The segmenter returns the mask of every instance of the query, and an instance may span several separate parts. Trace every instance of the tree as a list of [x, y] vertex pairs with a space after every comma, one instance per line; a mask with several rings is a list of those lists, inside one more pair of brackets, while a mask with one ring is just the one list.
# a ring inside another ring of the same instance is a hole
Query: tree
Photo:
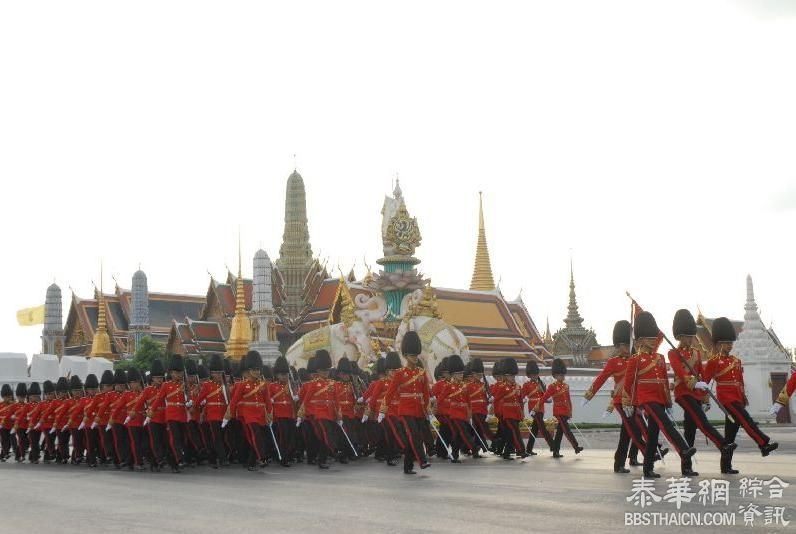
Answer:
[[115, 368], [125, 370], [135, 367], [142, 372], [150, 370], [153, 360], [158, 358], [165, 363], [166, 355], [164, 344], [158, 342], [147, 336], [141, 339], [133, 359], [116, 362]]

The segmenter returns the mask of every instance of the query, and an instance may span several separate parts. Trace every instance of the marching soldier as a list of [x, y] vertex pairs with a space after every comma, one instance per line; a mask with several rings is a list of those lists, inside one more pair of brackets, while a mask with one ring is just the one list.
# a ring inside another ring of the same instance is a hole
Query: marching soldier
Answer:
[[642, 407], [648, 418], [648, 430], [643, 471], [645, 478], [657, 478], [661, 476], [653, 471], [659, 434], [662, 430], [667, 439], [675, 448], [682, 459], [689, 459], [697, 450], [688, 445], [673, 423], [670, 409], [672, 401], [668, 383], [666, 363], [662, 355], [655, 353], [659, 329], [653, 316], [648, 312], [640, 312], [635, 320], [634, 335], [638, 351], [627, 361], [623, 393], [623, 407], [627, 416], [631, 417], [637, 409]]
[[204, 407], [204, 424], [208, 441], [211, 465], [215, 468], [229, 465], [224, 440], [222, 425], [228, 406], [229, 393], [226, 388], [226, 381], [224, 375], [224, 362], [219, 354], [213, 354], [210, 359], [209, 366], [210, 380], [203, 382], [195, 403]]
[[459, 454], [462, 449], [478, 458], [478, 449], [474, 444], [467, 426], [472, 419], [472, 413], [470, 408], [469, 397], [466, 391], [468, 385], [463, 382], [464, 364], [459, 355], [452, 355], [447, 358], [447, 370], [450, 377], [445, 386], [439, 390], [437, 398], [439, 403], [444, 403], [447, 407], [448, 422], [451, 434], [450, 444], [452, 451], [451, 463], [460, 463]]
[[[745, 392], [742, 361], [737, 357], [729, 354], [736, 339], [736, 332], [731, 322], [726, 317], [720, 317], [713, 322], [712, 339], [715, 351], [708, 359], [704, 373], [704, 381], [715, 380], [718, 400], [733, 418], [725, 418], [725, 440], [727, 444], [734, 443], [738, 430], [742, 426], [748, 435], [755, 441], [764, 457], [778, 448], [778, 443], [770, 441], [769, 437], [761, 431], [746, 409], [748, 402]], [[721, 471], [725, 474], [735, 474], [739, 472], [732, 468], [733, 449], [722, 450]]]
[[525, 459], [528, 455], [525, 450], [525, 446], [520, 432], [519, 425], [524, 416], [521, 389], [516, 382], [516, 376], [518, 372], [518, 366], [515, 359], [509, 357], [502, 361], [499, 371], [501, 373], [499, 381], [493, 387], [492, 394], [495, 405], [495, 413], [500, 412], [499, 423], [502, 427], [505, 443], [502, 456], [504, 460], [511, 460], [511, 449], [508, 445], [513, 446], [515, 454]]
[[60, 377], [56, 384], [56, 396], [59, 403], [58, 407], [53, 411], [53, 417], [52, 436], [57, 439], [56, 460], [59, 463], [66, 464], [69, 459], [69, 447], [70, 437], [68, 424], [70, 412], [76, 402], [77, 401], [69, 396], [69, 380], [65, 377]]
[[[523, 385], [521, 389], [521, 395], [523, 399], [527, 399], [527, 407], [528, 419], [532, 420], [529, 437], [526, 449], [527, 454], [533, 456], [537, 454], [533, 450], [535, 443], [537, 433], [541, 431], [542, 435], [551, 451], [554, 449], [554, 441], [548, 430], [544, 422], [544, 403], [539, 403], [545, 392], [545, 386], [539, 376], [539, 367], [536, 361], [531, 360], [526, 363], [526, 376], [528, 379]], [[532, 417], [529, 414], [534, 413]], [[539, 406], [539, 410], [535, 409]]]
[[39, 404], [34, 428], [39, 431], [43, 440], [43, 459], [44, 463], [49, 464], [55, 457], [55, 437], [52, 432], [55, 418], [55, 412], [61, 404], [60, 400], [56, 399], [56, 389], [55, 384], [48, 380], [43, 383], [42, 387], [44, 398]]
[[[78, 375], [72, 375], [69, 382], [70, 394], [75, 400], [74, 404], [69, 411], [67, 423], [68, 430], [71, 438], [72, 446], [72, 451], [70, 457], [70, 461], [72, 465], [78, 465], [83, 462], [88, 446], [88, 442], [87, 433], [84, 428], [84, 418], [86, 409], [91, 401], [90, 397], [86, 395], [83, 389], [83, 384]], [[87, 375], [86, 382], [88, 383], [89, 379]]]
[[151, 471], [160, 471], [164, 461], [166, 433], [165, 404], [161, 401], [157, 406], [153, 403], [165, 379], [165, 369], [161, 359], [153, 359], [149, 375], [149, 383], [143, 390], [128, 414], [131, 419], [144, 415], [146, 416], [142, 424], [146, 429], [150, 466]]
[[468, 369], [465, 370], [465, 378], [467, 382], [466, 390], [472, 415], [472, 422], [474, 430], [478, 435], [476, 439], [480, 438], [480, 442], [486, 444], [489, 440], [493, 440], [494, 436], [489, 426], [486, 421], [489, 407], [488, 396], [487, 390], [484, 379], [484, 371], [483, 362], [478, 358], [472, 358], [468, 365]]
[[13, 425], [12, 416], [15, 406], [12, 387], [8, 384], [3, 384], [0, 390], [0, 397], [2, 397], [2, 401], [0, 404], [0, 462], [5, 462], [11, 454], [11, 436], [10, 432]]
[[567, 369], [563, 360], [557, 358], [552, 361], [551, 371], [555, 381], [548, 386], [537, 404], [537, 408], [541, 409], [544, 403], [549, 399], [553, 399], [553, 414], [557, 421], [557, 427], [553, 442], [553, 458], [561, 458], [560, 447], [563, 435], [565, 434], [577, 455], [584, 449], [578, 443], [569, 426], [569, 420], [572, 415], [572, 407], [569, 387], [565, 380]]
[[[615, 323], [613, 331], [613, 342], [616, 352], [606, 363], [602, 370], [584, 394], [582, 406], [591, 400], [609, 377], [613, 378], [614, 384], [609, 412], [616, 409], [622, 421], [618, 443], [614, 458], [614, 472], [627, 474], [631, 471], [624, 466], [631, 441], [635, 446], [637, 450], [645, 450], [646, 446], [635, 417], [628, 417], [622, 408], [622, 395], [627, 361], [630, 356], [631, 326], [627, 320], [620, 320]], [[636, 458], [632, 454], [631, 459]]]
[[[341, 432], [347, 431], [348, 436], [354, 445], [354, 447], [358, 447], [360, 452], [362, 451], [362, 441], [360, 429], [360, 421], [356, 416], [356, 412], [355, 407], [357, 398], [354, 393], [352, 382], [352, 364], [345, 356], [338, 361], [335, 386], [336, 401], [340, 412]], [[347, 458], [351, 460], [357, 458], [349, 445], [343, 448]]]
[[41, 388], [38, 382], [33, 382], [28, 389], [28, 398], [27, 409], [23, 416], [26, 420], [25, 424], [27, 431], [27, 435], [30, 448], [29, 462], [33, 464], [38, 464], [40, 457], [40, 443], [41, 433], [37, 428], [41, 402]]
[[450, 383], [450, 373], [448, 369], [448, 363], [449, 357], [444, 357], [434, 370], [435, 383], [431, 387], [431, 398], [435, 416], [440, 424], [438, 430], [440, 434], [436, 441], [435, 446], [437, 457], [447, 459], [447, 451], [442, 445], [442, 438], [447, 443], [451, 443], [452, 433], [451, 424], [449, 420], [449, 408], [448, 401], [442, 393], [443, 393]]
[[127, 371], [127, 381], [128, 389], [117, 402], [117, 411], [114, 415], [114, 422], [124, 417], [124, 424], [114, 426], [119, 441], [127, 438], [129, 454], [127, 461], [131, 470], [144, 470], [143, 462], [144, 454], [146, 449], [143, 426], [144, 418], [144, 411], [135, 411], [135, 407], [143, 391], [143, 381], [139, 370], [133, 367]]
[[262, 359], [258, 351], [249, 351], [241, 363], [244, 379], [234, 391], [229, 405], [227, 419], [236, 415], [241, 422], [250, 448], [248, 463], [248, 471], [255, 471], [268, 465], [266, 433], [265, 425], [271, 423], [273, 411], [266, 381], [262, 379]]
[[130, 466], [129, 438], [123, 422], [127, 418], [128, 411], [124, 405], [119, 402], [128, 390], [128, 383], [127, 374], [124, 370], [118, 369], [114, 371], [114, 390], [105, 398], [103, 414], [107, 414], [107, 419], [105, 423], [106, 433], [106, 443], [110, 443], [108, 447], [112, 452], [114, 459], [114, 465], [116, 469]]
[[19, 463], [23, 462], [28, 452], [29, 443], [28, 436], [28, 412], [30, 408], [28, 401], [28, 389], [25, 383], [18, 383], [15, 392], [17, 401], [14, 407], [14, 412], [12, 416], [13, 426], [11, 433], [15, 435], [16, 443], [15, 460]]
[[[317, 351], [314, 357], [315, 369], [317, 377], [306, 384], [306, 388], [299, 407], [297, 422], [301, 422], [305, 415], [308, 416], [318, 447], [318, 454], [317, 463], [319, 468], [326, 469], [330, 467], [326, 463], [327, 455], [335, 455], [339, 449], [337, 441], [337, 430], [334, 425], [335, 420], [342, 424], [340, 412], [334, 389], [334, 382], [327, 377], [332, 366], [331, 358], [327, 350], [322, 349]], [[347, 463], [347, 459], [341, 455], [337, 457], [340, 463]]]
[[86, 401], [84, 405], [83, 419], [78, 429], [85, 431], [87, 449], [86, 450], [86, 463], [89, 468], [96, 468], [99, 462], [105, 463], [105, 455], [102, 447], [99, 430], [94, 422], [98, 412], [99, 403], [102, 399], [99, 389], [100, 385], [96, 375], [90, 373], [86, 378], [85, 385]]
[[291, 467], [291, 460], [295, 458], [297, 453], [297, 443], [295, 423], [295, 401], [299, 399], [294, 393], [290, 384], [290, 369], [287, 361], [283, 355], [275, 360], [273, 372], [277, 380], [269, 385], [269, 395], [272, 400], [274, 424], [282, 456], [281, 465], [285, 467]]
[[[708, 420], [705, 412], [710, 406], [707, 396], [708, 384], [702, 380], [703, 366], [700, 352], [692, 345], [696, 340], [697, 326], [691, 313], [685, 309], [680, 309], [674, 314], [672, 334], [679, 343], [678, 347], [669, 351], [669, 362], [675, 377], [675, 386], [674, 390], [675, 400], [684, 410], [683, 435], [689, 446], [694, 446], [697, 427], [710, 440], [723, 456], [730, 454], [736, 447], [735, 443], [725, 443], [724, 439]], [[681, 460], [682, 475], [690, 477], [698, 476], [697, 472], [693, 471], [691, 457]]]
[[173, 473], [181, 473], [184, 462], [186, 431], [186, 424], [188, 420], [188, 412], [192, 404], [187, 394], [184, 379], [184, 364], [182, 356], [172, 354], [169, 370], [171, 379], [162, 384], [150, 406], [147, 414], [150, 419], [155, 415], [155, 410], [162, 404], [165, 408], [165, 416], [168, 438], [168, 459]]
[[423, 435], [422, 431], [423, 419], [429, 415], [430, 390], [426, 373], [424, 369], [418, 367], [419, 356], [422, 350], [421, 340], [415, 331], [407, 331], [402, 340], [401, 349], [407, 363], [406, 367], [396, 370], [392, 378], [380, 410], [379, 423], [383, 420], [391, 403], [395, 399], [399, 399], [397, 414], [400, 419], [406, 441], [406, 447], [404, 453], [404, 474], [416, 474], [413, 469], [414, 461], [418, 462], [422, 470], [430, 466], [423, 447]]

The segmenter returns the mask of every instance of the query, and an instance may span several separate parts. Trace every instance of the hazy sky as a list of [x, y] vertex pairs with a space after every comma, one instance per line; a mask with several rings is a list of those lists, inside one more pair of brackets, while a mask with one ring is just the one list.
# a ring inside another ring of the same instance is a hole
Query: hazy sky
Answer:
[[248, 277], [253, 253], [261, 245], [275, 259], [282, 235], [285, 181], [293, 167], [293, 153], [306, 184], [311, 240], [315, 253], [363, 275], [362, 256], [374, 265], [380, 254], [380, 208], [396, 172], [423, 235], [420, 269], [439, 287], [469, 287], [476, 241], [478, 190], [484, 190], [487, 235], [495, 277], [510, 300], [521, 290], [538, 327], [559, 328], [566, 313], [570, 253], [572, 249], [580, 312], [602, 343], [609, 343], [613, 322], [628, 315], [627, 289], [669, 329], [675, 309], [700, 305], [706, 315], [743, 318], [746, 273], [752, 274], [764, 322], [772, 322], [785, 345], [796, 345], [792, 233], [796, 219], [796, 3], [785, 1], [587, 2], [224, 2], [4, 2], [0, 8], [0, 157], [3, 297], [0, 301], [0, 351], [38, 352], [41, 327], [17, 327], [15, 309], [40, 304], [53, 278], [63, 287], [65, 320], [71, 287], [87, 297], [105, 259], [105, 288], [112, 289], [111, 273], [127, 288], [140, 261], [153, 291], [205, 294], [211, 271], [220, 279], [236, 264], [236, 232], [240, 225]]

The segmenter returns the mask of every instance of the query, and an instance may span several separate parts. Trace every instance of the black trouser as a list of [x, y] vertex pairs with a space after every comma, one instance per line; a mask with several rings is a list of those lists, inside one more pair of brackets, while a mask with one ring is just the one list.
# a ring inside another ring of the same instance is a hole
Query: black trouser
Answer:
[[224, 429], [221, 428], [221, 421], [210, 421], [204, 423], [206, 430], [207, 428], [208, 446], [211, 461], [215, 463], [225, 463], [227, 460], [227, 454], [224, 441]]
[[[694, 397], [688, 396], [681, 396], [675, 400], [684, 409], [683, 436], [689, 447], [693, 447], [695, 442], [697, 428], [712, 442], [717, 449], [721, 449], [724, 444], [724, 439], [716, 429], [710, 424], [702, 407], [702, 403]], [[681, 459], [681, 469], [684, 471], [692, 469], [692, 458]]]
[[16, 459], [19, 461], [24, 460], [25, 456], [27, 455], [30, 444], [27, 429], [17, 429], [16, 434], [17, 447], [16, 454]]
[[30, 448], [29, 461], [38, 461], [40, 458], [40, 451], [41, 431], [37, 430], [31, 430], [29, 436]]
[[244, 429], [249, 446], [248, 466], [253, 467], [259, 463], [265, 463], [267, 458], [267, 446], [265, 426], [255, 423], [246, 423]]
[[470, 431], [469, 425], [466, 421], [457, 419], [449, 418], [448, 421], [451, 431], [451, 439], [450, 444], [452, 451], [453, 458], [458, 459], [460, 451], [475, 453], [478, 449], [474, 443], [474, 439]]
[[[746, 432], [756, 443], [761, 448], [769, 442], [770, 438], [762, 432], [757, 424], [749, 414], [742, 403], [738, 402], [724, 404], [725, 408], [734, 419], [734, 422], [725, 416], [725, 443], [729, 444], [735, 442], [740, 427], [743, 426]], [[721, 463], [722, 470], [731, 468], [733, 451], [722, 454]]]
[[68, 429], [72, 440], [72, 447], [71, 458], [72, 462], [82, 461], [85, 457], [86, 451], [88, 447], [86, 430], [81, 430], [76, 427]]
[[646, 447], [644, 458], [644, 471], [652, 471], [656, 457], [656, 449], [658, 445], [659, 432], [662, 430], [667, 439], [675, 448], [678, 454], [682, 457], [682, 452], [689, 447], [682, 436], [675, 427], [673, 422], [666, 413], [664, 405], [659, 403], [646, 403], [642, 405], [647, 417], [648, 431]]
[[191, 461], [199, 461], [205, 459], [207, 455], [206, 447], [197, 421], [189, 421], [186, 426], [187, 448], [188, 455]]
[[307, 459], [309, 463], [313, 463], [318, 459], [319, 442], [315, 434], [311, 420], [312, 419], [304, 419], [301, 424], [300, 428], [306, 452]]
[[553, 441], [553, 445], [554, 453], [559, 453], [563, 435], [565, 435], [574, 449], [578, 449], [579, 445], [575, 437], [572, 433], [568, 422], [571, 417], [565, 416], [555, 416], [558, 422], [555, 435]]
[[149, 446], [150, 460], [151, 465], [158, 466], [164, 461], [166, 425], [161, 423], [150, 422], [147, 426]]
[[62, 462], [66, 461], [69, 457], [70, 433], [69, 429], [65, 430], [58, 429], [56, 433], [57, 437], [57, 458]]
[[275, 432], [278, 440], [283, 463], [295, 457], [297, 449], [296, 438], [297, 431], [294, 418], [276, 418], [274, 422]]
[[549, 449], [552, 451], [554, 447], [554, 441], [547, 428], [544, 422], [543, 414], [537, 411], [532, 418], [531, 429], [526, 449], [528, 453], [532, 452], [535, 444], [537, 432], [541, 431], [543, 437], [548, 445]]
[[168, 421], [167, 424], [168, 432], [169, 452], [168, 456], [169, 464], [173, 467], [179, 466], [184, 460], [184, 456], [186, 433], [185, 429], [186, 423], [178, 421]]
[[4, 429], [0, 429], [0, 457], [6, 458], [10, 455], [11, 451], [11, 442], [10, 429], [2, 428]]
[[243, 422], [239, 419], [235, 419], [229, 422], [228, 428], [231, 433], [230, 439], [234, 452], [235, 457], [239, 463], [243, 463], [247, 462], [250, 454], [250, 448]]
[[[643, 420], [634, 414], [629, 417], [625, 414], [623, 407], [620, 405], [614, 405], [619, 414], [622, 421], [622, 427], [620, 433], [620, 439], [615, 456], [615, 467], [624, 466], [625, 462], [625, 457], [628, 456], [628, 445], [633, 444], [630, 446], [629, 457], [635, 461], [640, 450], [643, 453], [646, 449], [646, 443], [644, 437], [644, 432], [646, 432], [646, 426], [642, 431]], [[625, 454], [621, 454], [623, 450]]]
[[126, 426], [126, 431], [129, 441], [129, 461], [131, 465], [139, 466], [143, 466], [143, 459], [145, 455], [146, 448], [145, 444], [144, 429], [140, 426]]
[[339, 448], [339, 432], [336, 426], [335, 422], [328, 420], [315, 418], [311, 420], [312, 429], [316, 439], [317, 447], [317, 460], [319, 464], [325, 464], [328, 456], [329, 455], [335, 456]]
[[443, 439], [446, 444], [451, 445], [452, 439], [452, 430], [450, 420], [447, 416], [436, 415], [437, 419], [441, 425], [437, 429], [441, 438], [437, 437], [435, 444], [436, 455], [440, 458], [447, 458], [447, 451], [442, 442]]
[[113, 447], [115, 452], [116, 464], [131, 464], [130, 457], [130, 444], [127, 429], [122, 423], [113, 423], [111, 431]]
[[406, 449], [404, 452], [404, 470], [411, 470], [416, 459], [421, 465], [428, 462], [423, 445], [424, 443], [422, 427], [425, 418], [408, 416], [400, 416], [400, 420], [403, 428], [406, 439]]
[[[354, 417], [343, 417], [344, 428], [340, 431], [344, 430], [347, 433], [348, 437], [352, 443], [355, 450], [359, 453], [363, 451], [365, 442], [363, 435], [361, 420]], [[343, 435], [343, 440], [346, 441], [344, 451], [351, 456], [355, 456], [350, 445], [348, 445], [348, 439], [347, 441]]]
[[505, 443], [503, 452], [503, 456], [508, 456], [511, 452], [512, 447], [516, 455], [525, 455], [525, 445], [519, 427], [520, 420], [509, 418], [503, 418], [501, 422], [503, 429]]

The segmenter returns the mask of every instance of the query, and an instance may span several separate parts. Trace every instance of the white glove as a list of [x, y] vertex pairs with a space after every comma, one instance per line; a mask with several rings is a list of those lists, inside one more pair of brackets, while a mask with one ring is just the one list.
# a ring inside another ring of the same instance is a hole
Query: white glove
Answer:
[[674, 417], [672, 409], [669, 407], [668, 406], [665, 410], [666, 413], [669, 418], [669, 419], [674, 420]]
[[95, 429], [98, 425], [99, 424], [95, 422], [93, 423], [92, 424], [90, 428], [92, 429]]
[[299, 396], [295, 395], [293, 397], [293, 401], [296, 402], [300, 401], [299, 400]]
[[436, 402], [436, 398], [435, 396], [431, 396], [429, 400], [432, 402]]
[[702, 405], [704, 413], [705, 412], [707, 412], [710, 410], [711, 406], [711, 404], [709, 403], [705, 403]]
[[229, 420], [227, 419], [223, 419], [221, 425], [221, 427], [222, 429], [226, 427], [229, 422]]
[[16, 433], [16, 429], [12, 428], [10, 432], [10, 435], [14, 435]]
[[546, 404], [551, 404], [553, 402], [552, 398], [550, 398], [545, 401]]
[[51, 428], [49, 432], [49, 434], [53, 434], [57, 431], [56, 430], [55, 428]]
[[148, 425], [151, 421], [150, 417], [146, 417], [143, 423], [143, 427], [144, 426]]
[[531, 410], [529, 413], [530, 418], [534, 418], [536, 414], [536, 412], [535, 410]]
[[628, 417], [632, 417], [634, 413], [634, 408], [632, 407], [623, 407], [623, 410], [626, 416]]
[[431, 423], [433, 422], [435, 418], [433, 414], [429, 413], [426, 417], [430, 424]]
[[585, 397], [581, 399], [580, 406], [583, 407], [589, 402], [589, 399], [586, 399]]
[[112, 429], [112, 425], [109, 423], [108, 423], [105, 428], [106, 431], [110, 431]]
[[127, 416], [125, 419], [123, 424], [126, 425], [130, 422], [131, 418], [130, 416]]
[[526, 409], [524, 411], [524, 415], [525, 419], [532, 419], [532, 415], [531, 414], [527, 409], [527, 406]]
[[337, 425], [341, 427], [342, 429], [343, 425], [343, 421], [341, 420], [337, 420]]
[[78, 428], [78, 430], [83, 430], [85, 427], [85, 422], [81, 422], [81, 423]]
[[769, 414], [773, 416], [777, 415], [783, 406], [780, 404], [775, 402], [775, 404], [774, 402], [770, 408], [769, 413]]
[[377, 418], [377, 422], [380, 423], [384, 420], [385, 416], [385, 414], [381, 413], [380, 412]]
[[186, 408], [190, 409], [191, 408], [193, 407], [193, 402], [192, 400], [188, 400], [186, 403]]
[[302, 422], [302, 418], [297, 418], [296, 421], [296, 426], [297, 428], [301, 426]]
[[41, 427], [41, 423], [38, 423], [35, 425], [33, 430], [37, 430]]
[[364, 424], [365, 423], [368, 421], [369, 417], [368, 415], [363, 415], [361, 422], [362, 423]]
[[611, 414], [612, 413], [607, 410], [603, 412], [602, 417], [603, 419], [608, 418]]
[[709, 389], [709, 385], [703, 381], [699, 381], [695, 383], [694, 388], [694, 389], [707, 390]]
[[68, 429], [68, 425], [66, 425], [60, 430], [63, 432], [67, 431]]
[[361, 397], [358, 397], [357, 402], [358, 403], [364, 403], [364, 401], [363, 397], [359, 396]]

